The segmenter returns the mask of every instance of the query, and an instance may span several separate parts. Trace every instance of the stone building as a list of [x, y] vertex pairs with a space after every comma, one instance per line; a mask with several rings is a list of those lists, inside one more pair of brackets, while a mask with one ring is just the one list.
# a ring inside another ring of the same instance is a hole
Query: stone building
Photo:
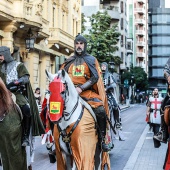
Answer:
[[[74, 49], [74, 39], [77, 33], [81, 32], [81, 0], [0, 0], [0, 46], [7, 46], [11, 49], [11, 53], [13, 53], [16, 60], [23, 62], [26, 66], [30, 74], [30, 79], [33, 89], [37, 87], [41, 87], [41, 91], [43, 94], [48, 86], [48, 82], [45, 73], [45, 69], [53, 73], [58, 69], [60, 64], [62, 64], [65, 58], [69, 56], [73, 53]], [[35, 41], [34, 46], [26, 49], [26, 38], [30, 38], [31, 42]]]

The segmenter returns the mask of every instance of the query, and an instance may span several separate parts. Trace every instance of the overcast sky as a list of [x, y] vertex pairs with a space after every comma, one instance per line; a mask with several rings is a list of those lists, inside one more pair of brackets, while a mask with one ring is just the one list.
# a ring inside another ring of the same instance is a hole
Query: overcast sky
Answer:
[[166, 8], [170, 8], [170, 0], [165, 0], [165, 6]]

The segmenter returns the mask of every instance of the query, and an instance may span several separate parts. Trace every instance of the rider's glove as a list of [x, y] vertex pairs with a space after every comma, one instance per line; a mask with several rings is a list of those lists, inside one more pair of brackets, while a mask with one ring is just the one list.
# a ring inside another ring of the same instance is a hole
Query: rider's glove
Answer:
[[22, 84], [23, 80], [21, 79], [17, 79], [19, 80], [15, 80], [14, 83], [15, 85], [19, 85]]
[[8, 89], [12, 92], [18, 91], [16, 90], [18, 89], [15, 83], [13, 82], [12, 82], [7, 85], [7, 89]]

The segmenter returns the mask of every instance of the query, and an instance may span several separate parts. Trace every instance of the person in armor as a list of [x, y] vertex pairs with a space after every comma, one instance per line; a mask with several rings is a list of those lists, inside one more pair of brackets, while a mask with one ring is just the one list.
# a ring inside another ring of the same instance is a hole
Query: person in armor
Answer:
[[168, 86], [167, 87], [167, 94], [164, 99], [161, 106], [161, 128], [159, 132], [155, 135], [154, 134], [154, 139], [159, 141], [163, 143], [167, 143], [167, 140], [169, 136], [168, 133], [168, 127], [165, 122], [164, 117], [164, 112], [167, 106], [170, 106], [170, 57], [165, 65], [163, 72], [164, 70], [164, 76], [167, 81]]
[[113, 75], [113, 74], [110, 73], [108, 69], [108, 64], [105, 62], [104, 61], [101, 65], [101, 68], [103, 77], [103, 81], [106, 92], [107, 97], [108, 101], [109, 107], [111, 107], [111, 111], [110, 109], [111, 115], [112, 113], [115, 121], [115, 126], [118, 130], [119, 129], [121, 128], [120, 119], [119, 110], [119, 106], [117, 101], [116, 90], [116, 81]]
[[100, 66], [96, 58], [86, 53], [87, 43], [86, 39], [81, 35], [79, 33], [74, 40], [74, 44], [75, 48], [74, 55], [67, 59], [61, 67], [61, 69], [64, 68], [68, 73], [72, 81], [75, 86], [77, 91], [80, 95], [92, 108], [96, 116], [98, 125], [99, 127], [98, 133], [100, 137], [99, 138], [99, 143], [101, 143], [101, 149], [105, 152], [109, 151], [110, 150], [110, 146], [109, 145], [105, 143], [106, 129], [106, 113], [108, 113], [107, 97], [106, 96], [101, 76], [101, 73]]
[[23, 63], [15, 61], [11, 55], [10, 53], [10, 49], [9, 48], [5, 46], [1, 46], [0, 49], [0, 76], [7, 87], [16, 97], [16, 104], [18, 104], [22, 112], [23, 116], [22, 124], [23, 130], [23, 135], [22, 146], [27, 146], [29, 145], [29, 141], [30, 127], [32, 128], [32, 135], [34, 136], [38, 136], [42, 134], [44, 134], [44, 128], [40, 119], [39, 114], [34, 95], [29, 79], [29, 74], [26, 68]]
[[[152, 125], [154, 135], [158, 133], [159, 131], [160, 126], [161, 122], [161, 117], [160, 112], [161, 104], [163, 99], [160, 95], [159, 97], [158, 89], [156, 87], [153, 92], [153, 96], [150, 97], [147, 104], [147, 117], [148, 115], [150, 122], [151, 127]], [[160, 141], [159, 143], [155, 141], [155, 140], [153, 137], [154, 142], [154, 146], [157, 147], [161, 146], [160, 145]]]

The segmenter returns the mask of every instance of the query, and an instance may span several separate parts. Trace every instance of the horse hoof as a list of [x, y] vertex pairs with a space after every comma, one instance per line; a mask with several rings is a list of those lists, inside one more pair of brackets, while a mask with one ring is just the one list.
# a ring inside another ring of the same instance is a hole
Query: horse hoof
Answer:
[[28, 170], [32, 170], [32, 166], [30, 166], [32, 165], [28, 166]]
[[56, 162], [56, 158], [54, 154], [51, 152], [49, 152], [48, 155], [49, 155], [50, 163], [55, 163]]

